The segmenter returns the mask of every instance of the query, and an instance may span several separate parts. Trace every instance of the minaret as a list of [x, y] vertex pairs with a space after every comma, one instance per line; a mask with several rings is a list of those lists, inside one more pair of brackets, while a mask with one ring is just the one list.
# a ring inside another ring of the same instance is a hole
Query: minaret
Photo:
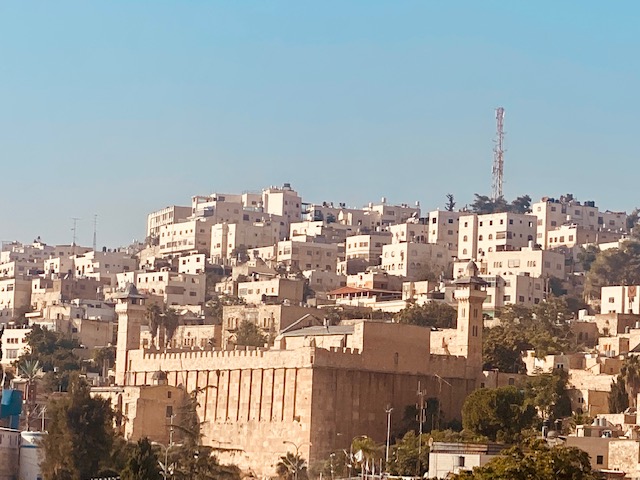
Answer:
[[458, 303], [457, 331], [459, 354], [467, 357], [467, 377], [476, 378], [482, 368], [482, 347], [483, 339], [482, 332], [483, 328], [482, 305], [487, 295], [485, 288], [486, 282], [478, 277], [478, 266], [471, 260], [466, 268], [463, 276], [454, 282], [456, 286], [455, 297]]
[[140, 338], [141, 326], [145, 321], [146, 310], [145, 303], [146, 296], [139, 294], [135, 285], [128, 283], [123, 292], [118, 293], [115, 297], [117, 302], [115, 308], [118, 319], [118, 329], [116, 359], [116, 372], [115, 383], [120, 386], [128, 384], [127, 372], [129, 369], [129, 351], [140, 349]]

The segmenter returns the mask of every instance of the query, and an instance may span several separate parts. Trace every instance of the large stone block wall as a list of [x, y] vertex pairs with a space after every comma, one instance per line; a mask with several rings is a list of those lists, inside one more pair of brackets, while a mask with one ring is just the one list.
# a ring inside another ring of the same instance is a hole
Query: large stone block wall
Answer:
[[[415, 405], [419, 400], [417, 394], [419, 381], [426, 398], [437, 397], [446, 420], [459, 417], [464, 399], [474, 388], [479, 371], [469, 378], [464, 357], [427, 355], [428, 349], [384, 348], [383, 336], [367, 340], [379, 346], [364, 354], [348, 348], [327, 350], [313, 347], [306, 347], [293, 350], [201, 351], [158, 353], [146, 353], [141, 350], [128, 352], [132, 367], [126, 379], [132, 385], [147, 385], [151, 383], [153, 373], [159, 370], [166, 372], [169, 385], [184, 387], [189, 392], [199, 389], [199, 415], [203, 425], [204, 442], [214, 447], [222, 461], [234, 463], [259, 475], [273, 475], [278, 458], [293, 447], [282, 442], [293, 442], [301, 446], [300, 453], [311, 461], [326, 459], [333, 450], [348, 448], [354, 435], [367, 434], [380, 443], [386, 438], [386, 404], [393, 406], [392, 431], [400, 424], [407, 406]], [[424, 339], [428, 347], [428, 334]]]
[[407, 407], [414, 406], [419, 402], [418, 387], [425, 392], [425, 400], [430, 397], [438, 398], [445, 421], [460, 417], [462, 406], [466, 397], [475, 387], [475, 381], [462, 378], [439, 378], [432, 375], [423, 375], [330, 368], [313, 368], [313, 396], [311, 418], [311, 440], [313, 444], [310, 461], [326, 459], [331, 452], [341, 449], [348, 449], [352, 439], [357, 435], [366, 435], [378, 442], [384, 442], [386, 438], [387, 416], [385, 410], [388, 404], [393, 407], [391, 418], [391, 432], [397, 431], [405, 413]]

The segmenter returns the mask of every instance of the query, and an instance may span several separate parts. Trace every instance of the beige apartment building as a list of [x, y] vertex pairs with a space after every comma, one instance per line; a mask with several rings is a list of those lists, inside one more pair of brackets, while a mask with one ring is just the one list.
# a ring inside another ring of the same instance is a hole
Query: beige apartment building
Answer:
[[606, 286], [601, 288], [601, 304], [600, 308], [602, 314], [631, 314], [640, 315], [640, 286]]
[[308, 285], [315, 293], [322, 293], [330, 291], [340, 287], [346, 285], [346, 276], [335, 272], [315, 270], [303, 270], [302, 275], [308, 280]]
[[355, 259], [361, 259], [367, 262], [371, 265], [379, 265], [382, 254], [383, 245], [389, 245], [392, 241], [392, 234], [388, 232], [376, 232], [375, 234], [361, 235], [355, 235], [347, 237], [345, 241], [345, 252], [346, 260]]
[[417, 243], [429, 243], [429, 227], [427, 224], [420, 221], [407, 221], [409, 222], [389, 226], [388, 231], [391, 235], [391, 243], [400, 243], [404, 242]]
[[266, 301], [276, 303], [287, 301], [296, 304], [300, 304], [304, 298], [304, 281], [296, 279], [276, 278], [268, 280], [263, 280], [244, 282], [238, 282], [237, 288], [238, 290], [237, 296], [244, 299], [246, 303], [256, 305]]
[[164, 225], [160, 227], [159, 234], [159, 253], [163, 256], [173, 256], [194, 253], [210, 254], [211, 240], [211, 227], [214, 222], [212, 217], [204, 217], [173, 224]]
[[44, 260], [54, 257], [68, 257], [74, 255], [80, 255], [92, 250], [92, 248], [75, 245], [61, 245], [51, 246], [41, 242], [38, 237], [32, 244], [23, 244], [19, 242], [3, 242], [0, 252], [0, 264], [2, 264], [14, 261], [34, 262], [39, 265], [43, 264]]
[[536, 239], [536, 218], [530, 215], [505, 212], [483, 215], [472, 214], [459, 216], [458, 256], [459, 260], [470, 259], [480, 259], [488, 253], [496, 251], [513, 251], [528, 246], [529, 242]]
[[502, 277], [498, 275], [492, 276], [489, 275], [481, 277], [487, 282], [486, 292], [487, 296], [483, 304], [483, 313], [494, 317], [497, 310], [507, 305], [519, 305], [531, 307], [540, 303], [546, 298], [546, 281], [542, 278], [538, 278], [522, 275], [510, 275], [506, 277]]
[[238, 259], [238, 255], [244, 251], [247, 255], [251, 250], [260, 247], [273, 245], [279, 241], [281, 227], [279, 223], [271, 222], [260, 222], [251, 224], [245, 223], [226, 224], [226, 223], [213, 225], [211, 229], [211, 250], [210, 254], [211, 262], [215, 264], [228, 265], [235, 263]]
[[596, 231], [627, 232], [626, 224], [627, 214], [623, 212], [599, 211], [594, 202], [580, 202], [572, 200], [543, 197], [540, 202], [534, 203], [531, 208], [532, 214], [537, 217], [537, 229], [536, 242], [545, 249], [553, 247], [549, 244], [549, 235], [552, 230], [556, 230], [565, 225], [574, 225], [585, 230]]
[[235, 335], [240, 324], [245, 321], [249, 322], [257, 326], [260, 330], [272, 343], [276, 336], [284, 329], [294, 324], [299, 328], [317, 324], [322, 325], [322, 312], [317, 309], [295, 305], [269, 304], [259, 304], [257, 305], [236, 305], [223, 307], [222, 334], [222, 348], [226, 348], [230, 343], [235, 344]]
[[141, 272], [137, 271], [118, 274], [117, 277], [118, 288], [121, 289], [125, 288], [127, 284], [134, 284], [140, 292], [156, 295], [163, 297], [166, 305], [200, 305], [205, 301], [206, 283], [206, 275], [203, 273], [194, 275], [169, 271], [147, 272]]
[[289, 225], [294, 222], [299, 222], [302, 218], [302, 199], [295, 190], [292, 189], [290, 183], [284, 183], [283, 187], [278, 187], [272, 186], [263, 190], [262, 197], [264, 212], [276, 216], [281, 217], [285, 227], [283, 235], [287, 235], [289, 231]]
[[348, 275], [346, 278], [346, 286], [363, 289], [380, 290], [401, 292], [403, 288], [403, 283], [401, 278], [395, 275], [388, 274], [386, 271], [381, 271], [374, 270], [352, 275]]
[[436, 210], [429, 212], [428, 223], [428, 239], [429, 243], [434, 243], [447, 246], [453, 252], [458, 252], [459, 230], [459, 222], [462, 212]]
[[177, 258], [178, 268], [178, 273], [182, 273], [194, 275], [205, 273], [207, 264], [207, 256], [204, 254], [192, 254]]
[[11, 320], [15, 317], [19, 310], [24, 309], [29, 307], [31, 300], [31, 280], [16, 278], [0, 280], [0, 323], [5, 323]]
[[[545, 278], [554, 277], [565, 280], [565, 254], [550, 250], [542, 250], [533, 246], [529, 246], [517, 251], [490, 252], [485, 255], [480, 262], [476, 262], [482, 275], [507, 277], [513, 275], [520, 275]], [[462, 275], [467, 262], [455, 262], [454, 267], [454, 278]]]
[[[338, 245], [334, 244], [313, 243], [309, 242], [302, 242], [294, 240], [278, 241], [276, 255], [276, 260], [278, 264], [303, 270], [318, 269], [325, 271], [335, 271], [338, 258]], [[262, 258], [266, 261], [268, 259]]]
[[172, 205], [151, 213], [147, 216], [147, 228], [146, 233], [147, 237], [159, 237], [161, 227], [186, 221], [192, 214], [192, 208], [188, 206], [180, 206]]
[[136, 270], [137, 268], [137, 259], [128, 254], [116, 251], [104, 251], [100, 252], [93, 251], [73, 257], [76, 277], [84, 277], [93, 278], [106, 285], [116, 285], [116, 274]]
[[323, 239], [325, 243], [343, 243], [348, 236], [356, 234], [358, 229], [350, 225], [344, 225], [336, 222], [328, 223], [325, 220], [313, 221], [306, 220], [306, 221], [291, 223], [290, 228], [289, 238], [292, 239], [297, 236], [304, 236], [315, 239]]
[[30, 288], [31, 300], [31, 306], [34, 311], [38, 311], [48, 306], [69, 303], [74, 299], [95, 300], [100, 300], [103, 296], [103, 285], [93, 278], [75, 278], [70, 276], [48, 278], [36, 277], [31, 282]]
[[568, 225], [563, 225], [555, 229], [548, 231], [546, 241], [547, 249], [569, 249], [588, 244], [596, 244], [614, 242], [622, 238], [625, 233], [618, 231], [593, 230], [573, 224]]
[[3, 263], [0, 263], [0, 279], [19, 278], [23, 279], [34, 276], [43, 271], [44, 266], [44, 262], [24, 259], [18, 259]]
[[446, 277], [450, 277], [450, 272], [452, 261], [450, 250], [446, 246], [437, 244], [407, 243], [398, 243], [383, 246], [381, 268], [389, 274], [394, 275], [401, 276], [409, 280], [416, 280], [420, 277], [428, 272], [437, 274], [444, 273]]

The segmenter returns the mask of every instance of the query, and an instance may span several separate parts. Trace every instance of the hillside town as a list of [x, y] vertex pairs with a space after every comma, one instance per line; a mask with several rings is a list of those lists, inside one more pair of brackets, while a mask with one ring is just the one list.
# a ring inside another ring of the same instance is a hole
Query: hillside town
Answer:
[[[640, 232], [637, 211], [614, 212], [569, 194], [532, 200], [527, 194], [512, 200], [476, 195], [473, 204], [458, 206], [453, 194], [425, 210], [419, 202], [396, 204], [385, 198], [358, 208], [331, 201], [312, 203], [289, 183], [254, 192], [198, 194], [181, 205], [169, 205], [147, 214], [145, 240], [118, 248], [46, 244], [46, 235], [29, 242], [3, 242], [0, 254], [0, 299], [2, 391], [0, 414], [0, 480], [64, 479], [64, 444], [70, 441], [60, 414], [90, 403], [106, 415], [101, 422], [110, 440], [87, 442], [82, 478], [127, 477], [132, 461], [117, 467], [115, 447], [150, 458], [162, 478], [350, 478], [355, 477], [490, 478], [491, 459], [513, 457], [516, 448], [522, 465], [529, 452], [568, 451], [598, 478], [640, 479], [640, 422], [636, 408], [640, 391]], [[474, 468], [486, 470], [488, 477], [471, 477]], [[214, 474], [198, 477], [205, 464]]]

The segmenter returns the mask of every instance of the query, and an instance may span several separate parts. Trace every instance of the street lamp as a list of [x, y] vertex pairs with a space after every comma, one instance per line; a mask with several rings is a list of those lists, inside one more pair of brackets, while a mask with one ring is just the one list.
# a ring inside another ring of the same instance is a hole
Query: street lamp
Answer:
[[388, 404], [385, 410], [385, 411], [387, 415], [387, 429], [386, 448], [385, 465], [387, 472], [388, 470], [389, 455], [390, 439], [391, 414], [394, 409], [389, 405]]
[[353, 463], [353, 444], [355, 440], [361, 438], [366, 439], [370, 438], [366, 435], [358, 435], [354, 437], [353, 438], [350, 445], [350, 449], [349, 468], [349, 478], [351, 478]]
[[[286, 440], [282, 443], [285, 444], [290, 444], [294, 446], [296, 452], [295, 455], [296, 465], [290, 465], [295, 468], [294, 469], [294, 480], [298, 480], [299, 461], [299, 449], [304, 446], [306, 445], [310, 446], [313, 445], [309, 442], [304, 442], [299, 445], [291, 441], [286, 441]], [[286, 459], [286, 455], [284, 458]]]
[[162, 473], [164, 480], [167, 480], [167, 476], [169, 472], [168, 461], [168, 452], [174, 445], [173, 440], [174, 426], [173, 421], [176, 414], [172, 414], [170, 417], [169, 443], [167, 446], [159, 442], [152, 442], [152, 446], [153, 445], [159, 446], [163, 448], [165, 456], [165, 460], [163, 466], [162, 464], [163, 469]]

